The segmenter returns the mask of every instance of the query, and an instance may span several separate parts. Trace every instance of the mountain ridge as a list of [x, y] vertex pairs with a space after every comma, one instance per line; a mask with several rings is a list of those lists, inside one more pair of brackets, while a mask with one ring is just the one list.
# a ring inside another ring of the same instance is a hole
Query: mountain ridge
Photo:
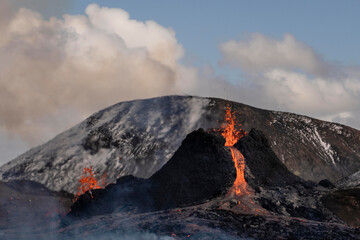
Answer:
[[60, 134], [48, 142], [30, 150], [4, 165], [0, 169], [0, 179], [4, 180], [25, 179], [39, 182], [53, 190], [64, 190], [74, 193], [83, 168], [93, 166], [96, 175], [100, 176], [107, 172], [109, 182], [113, 182], [119, 177], [126, 175], [133, 175], [138, 177], [147, 178], [162, 167], [180, 145], [185, 136], [192, 131], [199, 128], [219, 128], [224, 119], [226, 106], [230, 106], [235, 115], [237, 124], [241, 124], [245, 131], [256, 128], [262, 131], [267, 137], [272, 148], [277, 156], [286, 166], [290, 171], [307, 180], [319, 181], [325, 178], [335, 182], [354, 173], [360, 169], [360, 131], [340, 124], [323, 121], [305, 116], [285, 112], [264, 110], [244, 104], [217, 98], [205, 98], [189, 96], [166, 96], [150, 99], [121, 102], [99, 111], [75, 126]]

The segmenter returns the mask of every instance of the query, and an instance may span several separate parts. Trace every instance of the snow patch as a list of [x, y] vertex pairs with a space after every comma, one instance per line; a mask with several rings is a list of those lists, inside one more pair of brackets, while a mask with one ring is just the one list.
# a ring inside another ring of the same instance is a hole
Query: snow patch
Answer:
[[[100, 177], [107, 171], [107, 182], [113, 182], [119, 177], [126, 175], [134, 175], [138, 177], [149, 177], [166, 163], [171, 157], [187, 134], [196, 129], [202, 127], [201, 122], [205, 122], [202, 118], [211, 100], [206, 98], [170, 96], [151, 99], [122, 102], [94, 114], [81, 123], [57, 136], [47, 143], [37, 148], [32, 149], [0, 168], [0, 178], [7, 181], [20, 178], [40, 182], [54, 191], [65, 190], [73, 193], [77, 191], [78, 182], [84, 168], [92, 166], [96, 177]], [[84, 148], [84, 143], [90, 139], [104, 141], [106, 145], [99, 145], [99, 150], [95, 145], [104, 143], [95, 143], [93, 152]], [[95, 134], [93, 138], [88, 138], [90, 133]]]
[[325, 152], [330, 158], [333, 164], [336, 165], [335, 160], [333, 156], [334, 156], [334, 151], [332, 149], [330, 144], [323, 141], [318, 132], [317, 127], [316, 129], [315, 127], [314, 132], [321, 146], [324, 150]]

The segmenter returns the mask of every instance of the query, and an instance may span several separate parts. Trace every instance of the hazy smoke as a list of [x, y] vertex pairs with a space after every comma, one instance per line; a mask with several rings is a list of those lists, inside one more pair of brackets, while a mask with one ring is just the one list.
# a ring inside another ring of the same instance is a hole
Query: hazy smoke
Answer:
[[282, 40], [273, 39], [260, 34], [252, 34], [249, 38], [238, 41], [231, 40], [220, 45], [220, 49], [223, 55], [223, 59], [221, 63], [243, 70], [245, 78], [243, 84], [238, 89], [244, 92], [250, 89], [250, 92], [254, 93], [253, 98], [248, 99], [249, 104], [254, 104], [258, 106], [306, 114], [326, 120], [336, 121], [354, 126], [360, 128], [359, 122], [357, 121], [360, 110], [360, 72], [358, 67], [352, 68], [346, 67], [325, 61], [324, 59], [309, 46], [295, 39], [295, 37], [289, 34], [285, 34]]
[[[359, 67], [348, 68], [331, 63], [325, 60], [309, 46], [289, 34], [285, 34], [282, 40], [273, 39], [260, 34], [250, 34], [247, 38], [237, 41], [231, 40], [220, 45], [220, 50], [223, 56], [221, 64], [242, 70], [242, 79], [235, 83], [215, 74], [211, 66], [206, 66], [201, 69], [180, 64], [184, 53], [182, 46], [178, 43], [173, 30], [162, 26], [153, 21], [140, 22], [131, 18], [125, 10], [101, 7], [93, 3], [87, 7], [84, 15], [65, 15], [61, 18], [54, 17], [46, 19], [36, 11], [46, 12], [46, 9], [55, 9], [46, 0], [16, 1], [5, 0], [0, 2], [0, 131], [19, 136], [33, 146], [53, 136], [80, 121], [94, 112], [119, 101], [173, 94], [189, 94], [220, 97], [242, 102], [260, 107], [301, 113], [328, 120], [334, 120], [360, 128], [357, 120], [360, 114], [360, 74]], [[19, 9], [19, 6], [26, 6], [36, 10]]]
[[250, 71], [256, 72], [274, 68], [281, 68], [287, 70], [303, 70], [309, 73], [318, 75], [327, 73], [329, 66], [322, 58], [307, 45], [304, 43], [296, 40], [295, 37], [289, 34], [285, 34], [283, 40], [275, 40], [258, 33], [250, 34], [248, 38], [241, 41], [236, 41], [232, 40], [221, 44], [220, 49], [224, 56], [223, 63], [228, 64], [235, 67], [239, 67], [245, 71], [249, 72]]
[[2, 20], [2, 33], [0, 37], [0, 125], [9, 131], [20, 135], [26, 139], [32, 141], [36, 138], [42, 139], [44, 132], [51, 136], [61, 128], [71, 125], [97, 110], [122, 100], [151, 97], [177, 92], [175, 87], [184, 67], [180, 67], [177, 62], [183, 55], [182, 45], [178, 44], [173, 31], [163, 27], [152, 21], [142, 22], [130, 19], [128, 13], [120, 9], [100, 8], [97, 4], [88, 5], [85, 16], [75, 16], [65, 15], [63, 19], [51, 18], [45, 21], [39, 13], [26, 9], [22, 9]]

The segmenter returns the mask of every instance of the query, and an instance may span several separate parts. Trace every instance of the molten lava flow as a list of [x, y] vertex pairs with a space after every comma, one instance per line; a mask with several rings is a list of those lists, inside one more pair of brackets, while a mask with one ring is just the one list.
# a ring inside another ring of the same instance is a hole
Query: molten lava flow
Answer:
[[235, 164], [236, 169], [237, 177], [230, 191], [230, 193], [234, 193], [235, 195], [239, 195], [243, 194], [247, 192], [246, 187], [246, 182], [244, 176], [245, 165], [245, 161], [244, 157], [240, 151], [233, 147], [230, 147], [230, 148], [232, 155], [233, 160]]
[[229, 106], [227, 106], [226, 110], [225, 121], [222, 125], [220, 131], [219, 129], [220, 134], [222, 134], [226, 141], [225, 146], [231, 147], [241, 138], [248, 133], [244, 132], [241, 128], [241, 124], [238, 124], [239, 131], [235, 127], [235, 116], [232, 114]]
[[244, 176], [245, 165], [245, 161], [242, 153], [232, 146], [241, 138], [247, 133], [241, 129], [241, 124], [238, 125], [238, 131], [235, 127], [235, 116], [232, 115], [229, 105], [226, 109], [225, 122], [222, 126], [222, 129], [219, 131], [223, 136], [226, 140], [225, 146], [231, 147], [230, 148], [233, 160], [235, 164], [236, 169], [237, 177], [229, 193], [236, 195], [240, 195], [246, 193], [246, 182]]
[[75, 198], [74, 201], [76, 201], [79, 196], [89, 191], [92, 197], [91, 189], [97, 189], [104, 188], [106, 185], [106, 173], [102, 176], [100, 186], [99, 184], [100, 180], [99, 183], [94, 176], [93, 172], [92, 171], [92, 167], [89, 168], [84, 168], [83, 175], [80, 179], [79, 181], [81, 184], [82, 185], [78, 188], [78, 192], [79, 193], [75, 194]]

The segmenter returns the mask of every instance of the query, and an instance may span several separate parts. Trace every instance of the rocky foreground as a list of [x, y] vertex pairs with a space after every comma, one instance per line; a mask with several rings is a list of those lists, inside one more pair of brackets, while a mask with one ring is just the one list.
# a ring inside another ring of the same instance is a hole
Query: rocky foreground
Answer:
[[[109, 185], [104, 189], [96, 189], [81, 196], [71, 207], [68, 215], [46, 218], [47, 222], [33, 224], [28, 222], [22, 226], [3, 226], [0, 232], [1, 239], [117, 239], [281, 239], [360, 239], [359, 219], [360, 205], [359, 189], [337, 189], [330, 181], [324, 180], [319, 183], [304, 180], [295, 175], [277, 158], [264, 134], [254, 128], [234, 145], [244, 156], [246, 160], [245, 177], [248, 187], [239, 195], [228, 194], [236, 177], [236, 170], [229, 148], [224, 146], [225, 141], [220, 134], [199, 129], [188, 135], [170, 160], [156, 173], [146, 180], [131, 176], [120, 177], [114, 184]], [[55, 194], [52, 199], [60, 199]]]

